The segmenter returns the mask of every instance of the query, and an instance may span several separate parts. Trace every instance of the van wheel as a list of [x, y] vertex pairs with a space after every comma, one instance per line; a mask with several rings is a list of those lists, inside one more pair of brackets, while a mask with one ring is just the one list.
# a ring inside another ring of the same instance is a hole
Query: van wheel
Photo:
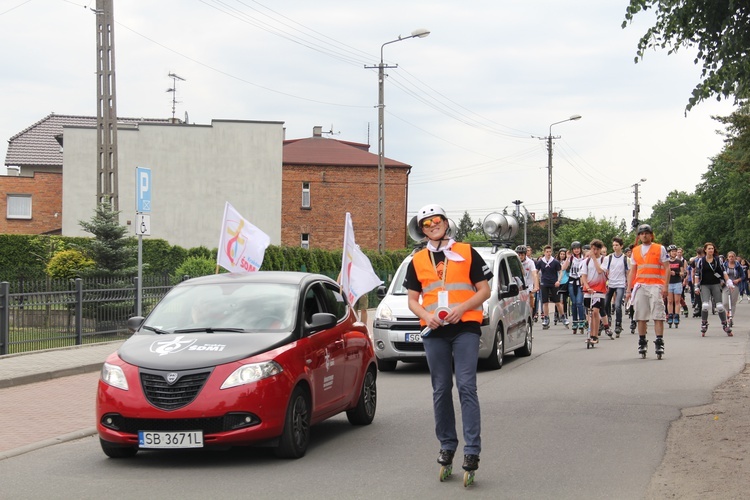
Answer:
[[493, 348], [489, 357], [485, 361], [485, 365], [487, 369], [496, 370], [502, 368], [504, 360], [504, 336], [502, 331], [499, 327], [494, 336]]
[[394, 371], [396, 369], [397, 361], [395, 360], [382, 360], [376, 357], [376, 361], [377, 365], [379, 371], [386, 372]]
[[514, 355], [522, 357], [530, 356], [532, 351], [532, 325], [529, 320], [526, 325], [526, 329], [525, 340], [524, 345], [520, 348], [514, 351]]

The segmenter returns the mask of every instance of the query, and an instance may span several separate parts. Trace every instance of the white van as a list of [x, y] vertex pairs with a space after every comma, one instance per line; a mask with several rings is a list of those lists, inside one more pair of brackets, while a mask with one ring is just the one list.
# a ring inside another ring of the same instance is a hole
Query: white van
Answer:
[[[474, 247], [492, 269], [493, 277], [490, 282], [491, 296], [483, 305], [484, 317], [481, 328], [482, 332], [480, 341], [479, 360], [488, 369], [500, 369], [506, 353], [513, 352], [518, 356], [530, 356], [532, 348], [532, 313], [529, 300], [529, 291], [525, 285], [522, 266], [516, 252], [506, 248], [494, 250], [489, 247]], [[425, 354], [420, 333], [421, 327], [418, 319], [408, 308], [407, 290], [403, 286], [406, 269], [412, 257], [408, 256], [401, 264], [387, 289], [382, 285], [377, 291], [382, 300], [373, 319], [373, 337], [378, 366], [381, 371], [394, 371], [398, 361], [406, 362], [425, 361]]]

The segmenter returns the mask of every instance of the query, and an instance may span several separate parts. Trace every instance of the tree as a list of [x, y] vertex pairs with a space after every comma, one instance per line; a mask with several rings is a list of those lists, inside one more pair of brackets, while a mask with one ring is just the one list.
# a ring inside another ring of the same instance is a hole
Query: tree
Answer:
[[583, 245], [587, 244], [592, 240], [596, 238], [601, 240], [610, 251], [611, 249], [611, 242], [613, 237], [618, 236], [624, 239], [627, 237], [626, 223], [623, 219], [619, 223], [614, 219], [609, 219], [603, 218], [596, 220], [593, 215], [589, 215], [586, 219], [576, 221], [572, 221], [560, 226], [556, 233], [556, 238], [555, 251], [562, 247], [568, 248], [573, 241], [578, 241]]
[[474, 229], [474, 224], [467, 210], [463, 215], [458, 224], [457, 233], [455, 236], [456, 241], [464, 241], [467, 237]]
[[89, 242], [84, 251], [96, 264], [95, 273], [122, 277], [135, 275], [137, 271], [137, 249], [127, 237], [127, 228], [119, 224], [119, 212], [113, 210], [109, 203], [102, 203], [96, 208], [95, 213], [89, 222], [78, 221], [82, 228], [87, 232], [92, 234], [95, 238]]
[[750, 49], [750, 4], [745, 0], [630, 0], [622, 27], [626, 27], [639, 12], [655, 9], [656, 23], [639, 39], [635, 63], [643, 59], [647, 49], [655, 48], [668, 49], [669, 55], [683, 48], [696, 47], [698, 51], [694, 61], [696, 65], [702, 62], [701, 80], [694, 89], [686, 107], [686, 111], [707, 98], [714, 96], [718, 99], [734, 97], [736, 103], [747, 99], [750, 80], [750, 58], [746, 55]]

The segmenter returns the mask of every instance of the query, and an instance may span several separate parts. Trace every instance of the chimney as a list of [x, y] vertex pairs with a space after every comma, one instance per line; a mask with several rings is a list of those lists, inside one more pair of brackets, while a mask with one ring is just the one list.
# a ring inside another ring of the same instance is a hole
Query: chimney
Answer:
[[313, 129], [313, 137], [322, 137], [322, 126], [314, 126]]

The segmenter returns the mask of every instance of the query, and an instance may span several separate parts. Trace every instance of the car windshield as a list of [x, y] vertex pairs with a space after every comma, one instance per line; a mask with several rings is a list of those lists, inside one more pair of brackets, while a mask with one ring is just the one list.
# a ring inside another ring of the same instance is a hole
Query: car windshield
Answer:
[[272, 283], [225, 283], [221, 284], [203, 284], [176, 287], [155, 307], [144, 323], [144, 328], [155, 333], [222, 332], [290, 331], [293, 327], [297, 309], [298, 290], [297, 286]]

